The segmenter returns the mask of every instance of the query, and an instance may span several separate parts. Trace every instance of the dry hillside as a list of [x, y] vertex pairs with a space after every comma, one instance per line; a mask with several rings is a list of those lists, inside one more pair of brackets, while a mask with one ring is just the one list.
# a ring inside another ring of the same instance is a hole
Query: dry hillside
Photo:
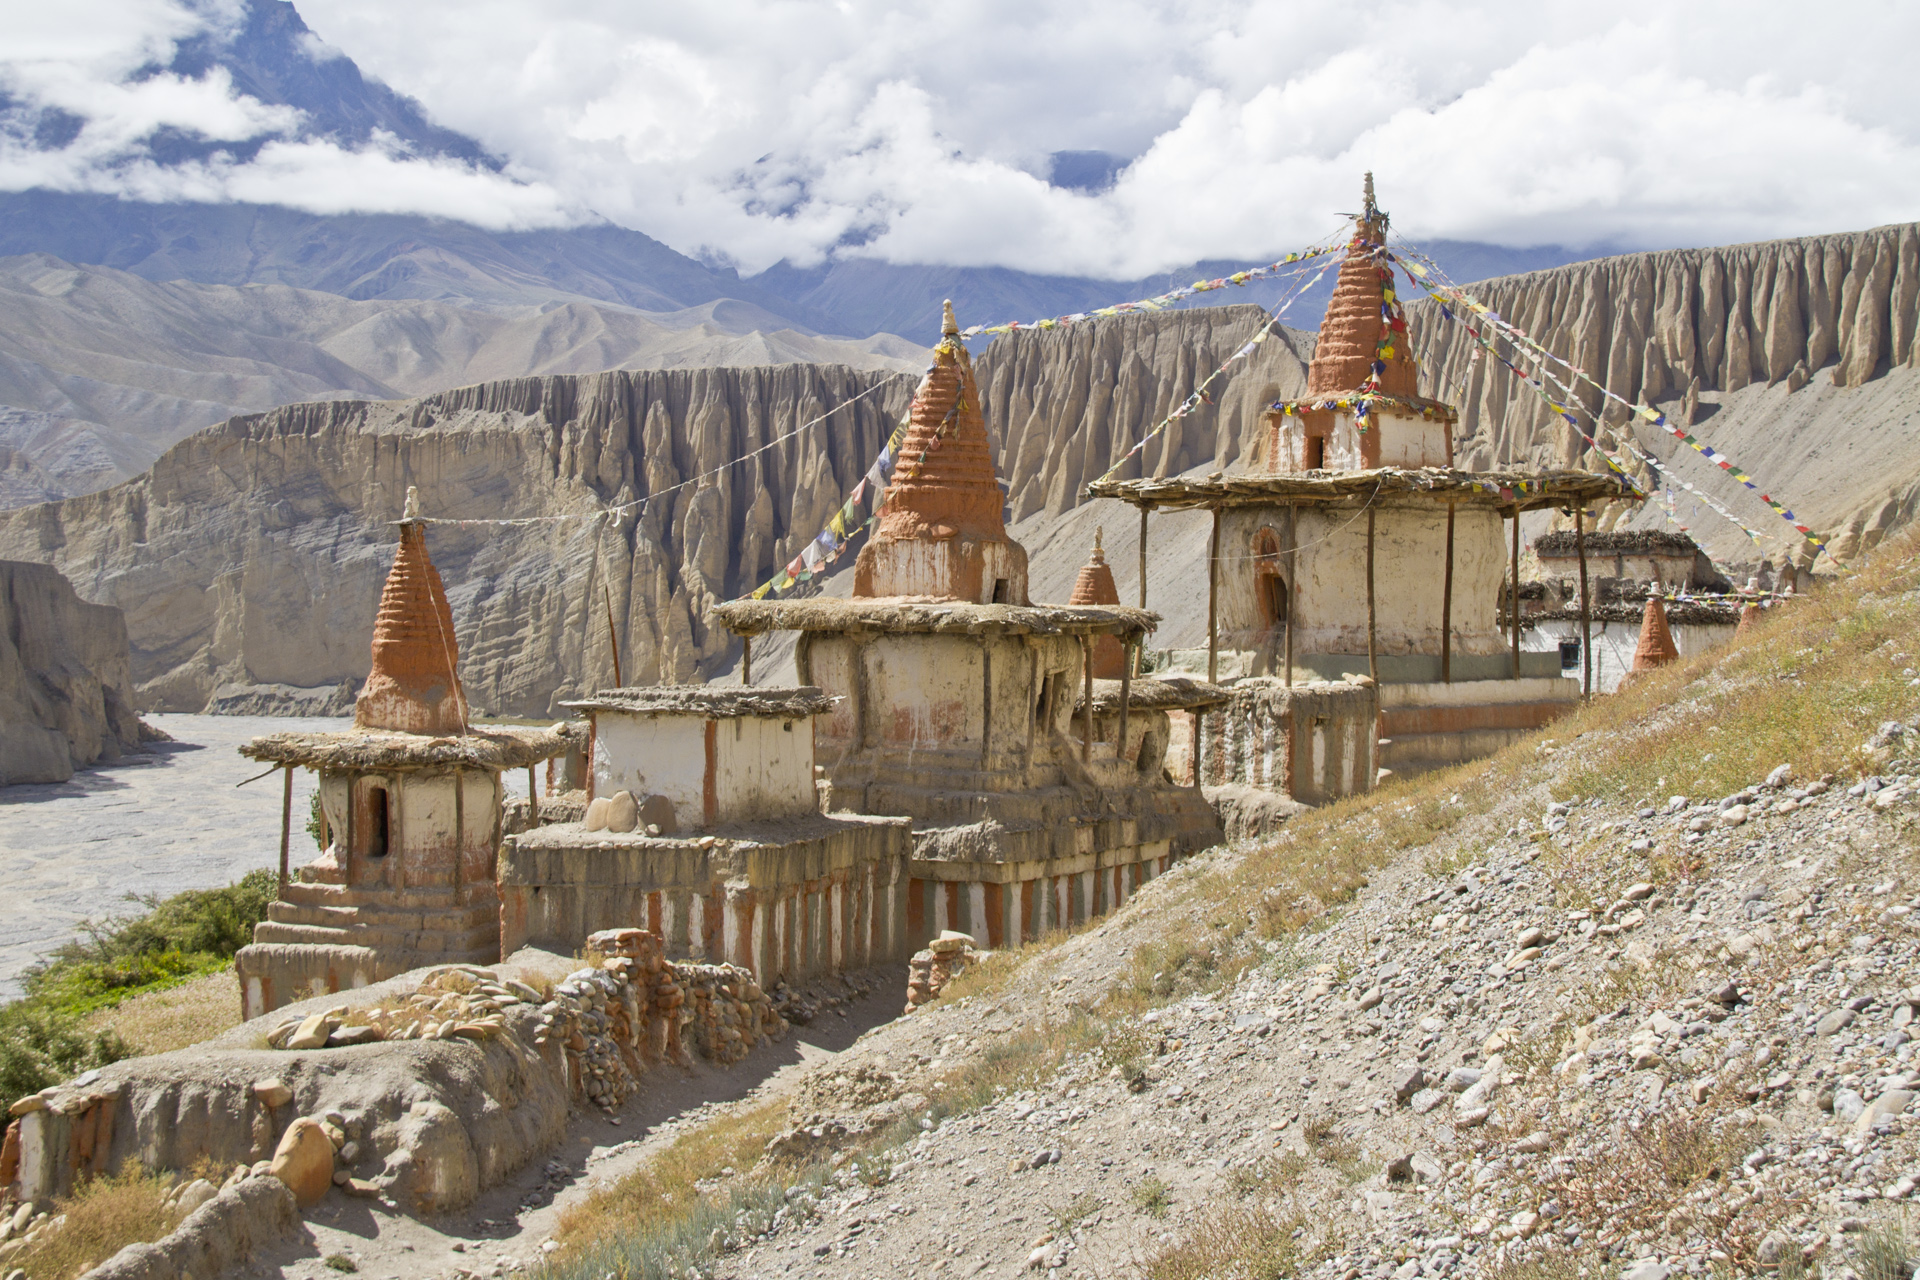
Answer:
[[507, 1264], [544, 1257], [553, 1280], [620, 1274], [1253, 1277], [1583, 1276], [1759, 1273], [1906, 1276], [1915, 1262], [1899, 1223], [1920, 1178], [1920, 1119], [1905, 1113], [1920, 1087], [1912, 1040], [1920, 897], [1920, 675], [1920, 556], [1905, 538], [1853, 580], [1770, 620], [1731, 648], [1659, 673], [1489, 760], [1310, 813], [1273, 842], [1198, 857], [1089, 930], [986, 962], [929, 1008], [876, 1030], [806, 1074], [641, 1143], [654, 1161], [623, 1177], [589, 1159], [549, 1246], [525, 1235], [503, 1247]]

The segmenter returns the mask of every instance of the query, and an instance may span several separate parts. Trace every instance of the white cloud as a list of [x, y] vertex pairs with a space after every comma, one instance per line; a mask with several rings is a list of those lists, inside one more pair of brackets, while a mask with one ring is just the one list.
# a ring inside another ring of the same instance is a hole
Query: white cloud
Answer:
[[[128, 85], [125, 72], [209, 18], [167, 0], [82, 0], [92, 17], [64, 25], [53, 13], [0, 17], [0, 72], [10, 90], [87, 115], [89, 126], [60, 158], [0, 146], [0, 184], [34, 179], [90, 189], [212, 191], [208, 198], [273, 199], [307, 208], [410, 208], [502, 227], [563, 223], [585, 209], [751, 270], [838, 250], [915, 261], [1132, 277], [1205, 257], [1255, 259], [1324, 235], [1356, 201], [1359, 171], [1376, 170], [1384, 202], [1407, 234], [1528, 244], [1676, 245], [1848, 229], [1920, 216], [1920, 100], [1905, 89], [1920, 6], [1840, 0], [1817, 14], [1781, 0], [1691, 3], [1382, 3], [1365, 22], [1333, 0], [1065, 3], [1060, 0], [982, 0], [965, 8], [868, 0], [717, 0], [677, 7], [579, 0], [300, 0], [320, 38], [510, 161], [514, 181], [374, 146], [357, 155], [318, 141], [274, 143], [253, 160], [158, 173], [138, 159], [140, 131], [165, 122], [218, 138], [284, 125], [219, 82]], [[1111, 189], [1097, 195], [1053, 189], [1040, 178], [1050, 151], [1094, 148], [1137, 158]]]

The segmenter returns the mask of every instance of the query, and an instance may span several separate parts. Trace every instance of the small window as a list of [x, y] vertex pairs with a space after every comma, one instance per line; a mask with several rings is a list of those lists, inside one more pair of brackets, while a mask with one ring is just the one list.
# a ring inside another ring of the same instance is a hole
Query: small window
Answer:
[[1310, 435], [1303, 438], [1303, 470], [1315, 470], [1324, 468], [1325, 448], [1325, 436]]
[[996, 578], [994, 584], [991, 600], [992, 603], [1000, 604], [1009, 603], [1009, 580], [1005, 578]]
[[388, 791], [385, 787], [373, 786], [368, 789], [368, 831], [366, 855], [377, 858], [386, 856], [389, 848], [389, 814]]
[[1580, 666], [1581, 660], [1581, 642], [1577, 639], [1567, 639], [1559, 642], [1560, 664], [1562, 671], [1570, 671]]

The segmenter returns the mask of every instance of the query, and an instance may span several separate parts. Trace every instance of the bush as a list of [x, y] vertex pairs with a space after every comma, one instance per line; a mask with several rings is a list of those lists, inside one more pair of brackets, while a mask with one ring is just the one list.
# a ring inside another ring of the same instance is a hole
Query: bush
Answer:
[[147, 910], [125, 919], [81, 922], [81, 935], [23, 973], [24, 998], [0, 1006], [0, 1106], [81, 1072], [131, 1055], [131, 1049], [112, 1031], [88, 1032], [79, 1025], [79, 1018], [143, 992], [164, 989], [228, 966], [235, 952], [251, 940], [253, 925], [264, 919], [277, 890], [277, 873], [263, 868], [224, 888], [188, 891], [163, 899], [150, 895], [131, 898]]

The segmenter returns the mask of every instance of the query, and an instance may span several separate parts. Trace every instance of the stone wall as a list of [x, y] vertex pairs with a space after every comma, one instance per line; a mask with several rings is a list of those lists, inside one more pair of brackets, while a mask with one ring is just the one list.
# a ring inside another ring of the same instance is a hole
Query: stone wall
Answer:
[[143, 729], [134, 712], [126, 623], [119, 608], [85, 603], [59, 572], [45, 565], [0, 560], [0, 784], [65, 781], [78, 768], [119, 757], [139, 744]]

